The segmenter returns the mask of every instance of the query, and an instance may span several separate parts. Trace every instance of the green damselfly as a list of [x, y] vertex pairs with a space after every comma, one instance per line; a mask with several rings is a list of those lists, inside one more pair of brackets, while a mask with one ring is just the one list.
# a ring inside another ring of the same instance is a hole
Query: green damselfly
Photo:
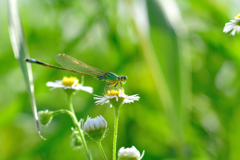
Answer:
[[56, 66], [41, 62], [37, 60], [33, 59], [25, 59], [26, 62], [34, 63], [48, 67], [64, 70], [90, 76], [95, 78], [99, 80], [103, 80], [111, 83], [104, 88], [109, 88], [113, 86], [116, 88], [119, 83], [121, 86], [126, 82], [127, 78], [127, 76], [118, 76], [114, 74], [109, 72], [105, 72], [99, 69], [86, 64], [68, 55], [64, 54], [57, 54], [55, 58], [56, 62], [62, 66], [63, 67], [60, 67]]

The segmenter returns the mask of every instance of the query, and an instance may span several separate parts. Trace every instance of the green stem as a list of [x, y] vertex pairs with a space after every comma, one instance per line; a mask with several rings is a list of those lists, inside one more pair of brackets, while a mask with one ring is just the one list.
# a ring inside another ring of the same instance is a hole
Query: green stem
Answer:
[[69, 108], [71, 112], [71, 113], [68, 114], [71, 116], [71, 117], [75, 126], [75, 128], [76, 126], [79, 132], [79, 135], [82, 141], [84, 150], [85, 150], [86, 155], [88, 160], [92, 160], [91, 154], [89, 150], [88, 149], [85, 139], [84, 134], [81, 128], [80, 129], [80, 124], [79, 124], [75, 114], [74, 109], [72, 103], [72, 99], [71, 95], [68, 95], [68, 98]]
[[116, 153], [117, 139], [118, 126], [119, 114], [119, 108], [121, 107], [114, 106], [115, 113], [114, 118], [114, 128], [113, 143], [113, 160], [116, 160]]
[[52, 111], [53, 112], [53, 116], [55, 116], [61, 113], [66, 113], [70, 115], [72, 113], [68, 110], [64, 109], [58, 109], [60, 110]]
[[102, 146], [101, 141], [97, 142], [97, 143], [101, 152], [103, 156], [104, 160], [107, 160], [107, 158]]

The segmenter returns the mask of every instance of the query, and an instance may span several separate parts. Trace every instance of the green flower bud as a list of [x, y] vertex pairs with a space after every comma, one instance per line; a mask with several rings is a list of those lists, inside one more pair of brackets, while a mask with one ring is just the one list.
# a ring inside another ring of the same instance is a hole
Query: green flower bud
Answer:
[[107, 127], [107, 123], [105, 119], [100, 115], [101, 116], [98, 116], [92, 119], [93, 118], [88, 117], [86, 122], [84, 123], [83, 130], [87, 133], [90, 138], [97, 142], [101, 141], [104, 137], [106, 132]]
[[39, 111], [38, 114], [39, 119], [40, 123], [44, 125], [48, 125], [51, 121], [53, 117], [54, 116], [52, 111], [46, 110], [44, 111]]
[[72, 127], [73, 134], [72, 132], [71, 139], [71, 146], [74, 147], [72, 148], [77, 150], [80, 149], [84, 146], [83, 145], [81, 139], [79, 135], [79, 131], [78, 133], [77, 129], [73, 129]]

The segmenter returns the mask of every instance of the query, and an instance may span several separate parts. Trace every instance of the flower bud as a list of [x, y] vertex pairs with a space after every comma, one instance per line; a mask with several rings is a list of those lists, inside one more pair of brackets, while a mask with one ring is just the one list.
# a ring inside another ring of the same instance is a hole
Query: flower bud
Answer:
[[79, 131], [76, 130], [78, 129], [73, 129], [72, 127], [72, 132], [73, 130], [71, 137], [71, 147], [72, 145], [73, 149], [77, 149], [75, 150], [80, 149], [83, 147], [82, 141], [79, 135]]
[[101, 116], [98, 116], [92, 119], [93, 118], [88, 117], [85, 123], [84, 122], [83, 130], [87, 133], [90, 138], [97, 142], [102, 140], [104, 138], [106, 131], [107, 127], [107, 123], [105, 119], [100, 115]]
[[140, 153], [133, 145], [131, 148], [126, 148], [126, 149], [123, 147], [119, 149], [118, 154], [118, 160], [141, 160], [144, 154], [144, 150], [141, 156]]
[[53, 112], [48, 110], [44, 110], [46, 111], [39, 111], [38, 114], [39, 120], [41, 124], [46, 125], [50, 123], [53, 117]]

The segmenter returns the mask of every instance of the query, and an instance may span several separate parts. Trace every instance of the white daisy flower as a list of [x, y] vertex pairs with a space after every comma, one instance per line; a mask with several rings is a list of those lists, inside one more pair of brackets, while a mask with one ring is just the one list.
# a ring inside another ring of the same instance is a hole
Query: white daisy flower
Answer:
[[125, 159], [134, 160], [141, 160], [143, 158], [144, 154], [145, 151], [144, 150], [141, 156], [140, 153], [133, 145], [131, 148], [126, 148], [126, 149], [123, 147], [119, 149], [118, 154], [118, 160], [127, 160]]
[[88, 86], [82, 86], [84, 85], [77, 83], [80, 81], [75, 77], [69, 77], [69, 78], [65, 76], [64, 76], [62, 80], [57, 80], [54, 82], [47, 82], [47, 84], [45, 84], [49, 87], [53, 87], [49, 90], [52, 90], [57, 88], [70, 89], [77, 90], [81, 90], [91, 93], [93, 93], [93, 88]]
[[224, 33], [226, 33], [232, 30], [233, 31], [229, 34], [234, 36], [237, 31], [237, 34], [240, 30], [240, 12], [235, 18], [235, 20], [230, 20], [231, 22], [225, 24], [225, 26], [223, 30]]
[[[94, 99], [98, 101], [94, 102], [97, 104], [103, 105], [105, 103], [109, 103], [110, 101], [111, 100], [115, 98], [116, 100], [116, 102], [122, 101], [122, 104], [127, 103], [133, 103], [135, 101], [139, 101], [140, 97], [137, 95], [139, 94], [131, 95], [130, 96], [125, 94], [123, 89], [120, 90], [113, 90], [109, 91], [108, 89], [108, 93], [105, 95], [104, 96], [94, 95], [95, 96]], [[112, 103], [111, 102], [110, 107], [112, 107]]]

